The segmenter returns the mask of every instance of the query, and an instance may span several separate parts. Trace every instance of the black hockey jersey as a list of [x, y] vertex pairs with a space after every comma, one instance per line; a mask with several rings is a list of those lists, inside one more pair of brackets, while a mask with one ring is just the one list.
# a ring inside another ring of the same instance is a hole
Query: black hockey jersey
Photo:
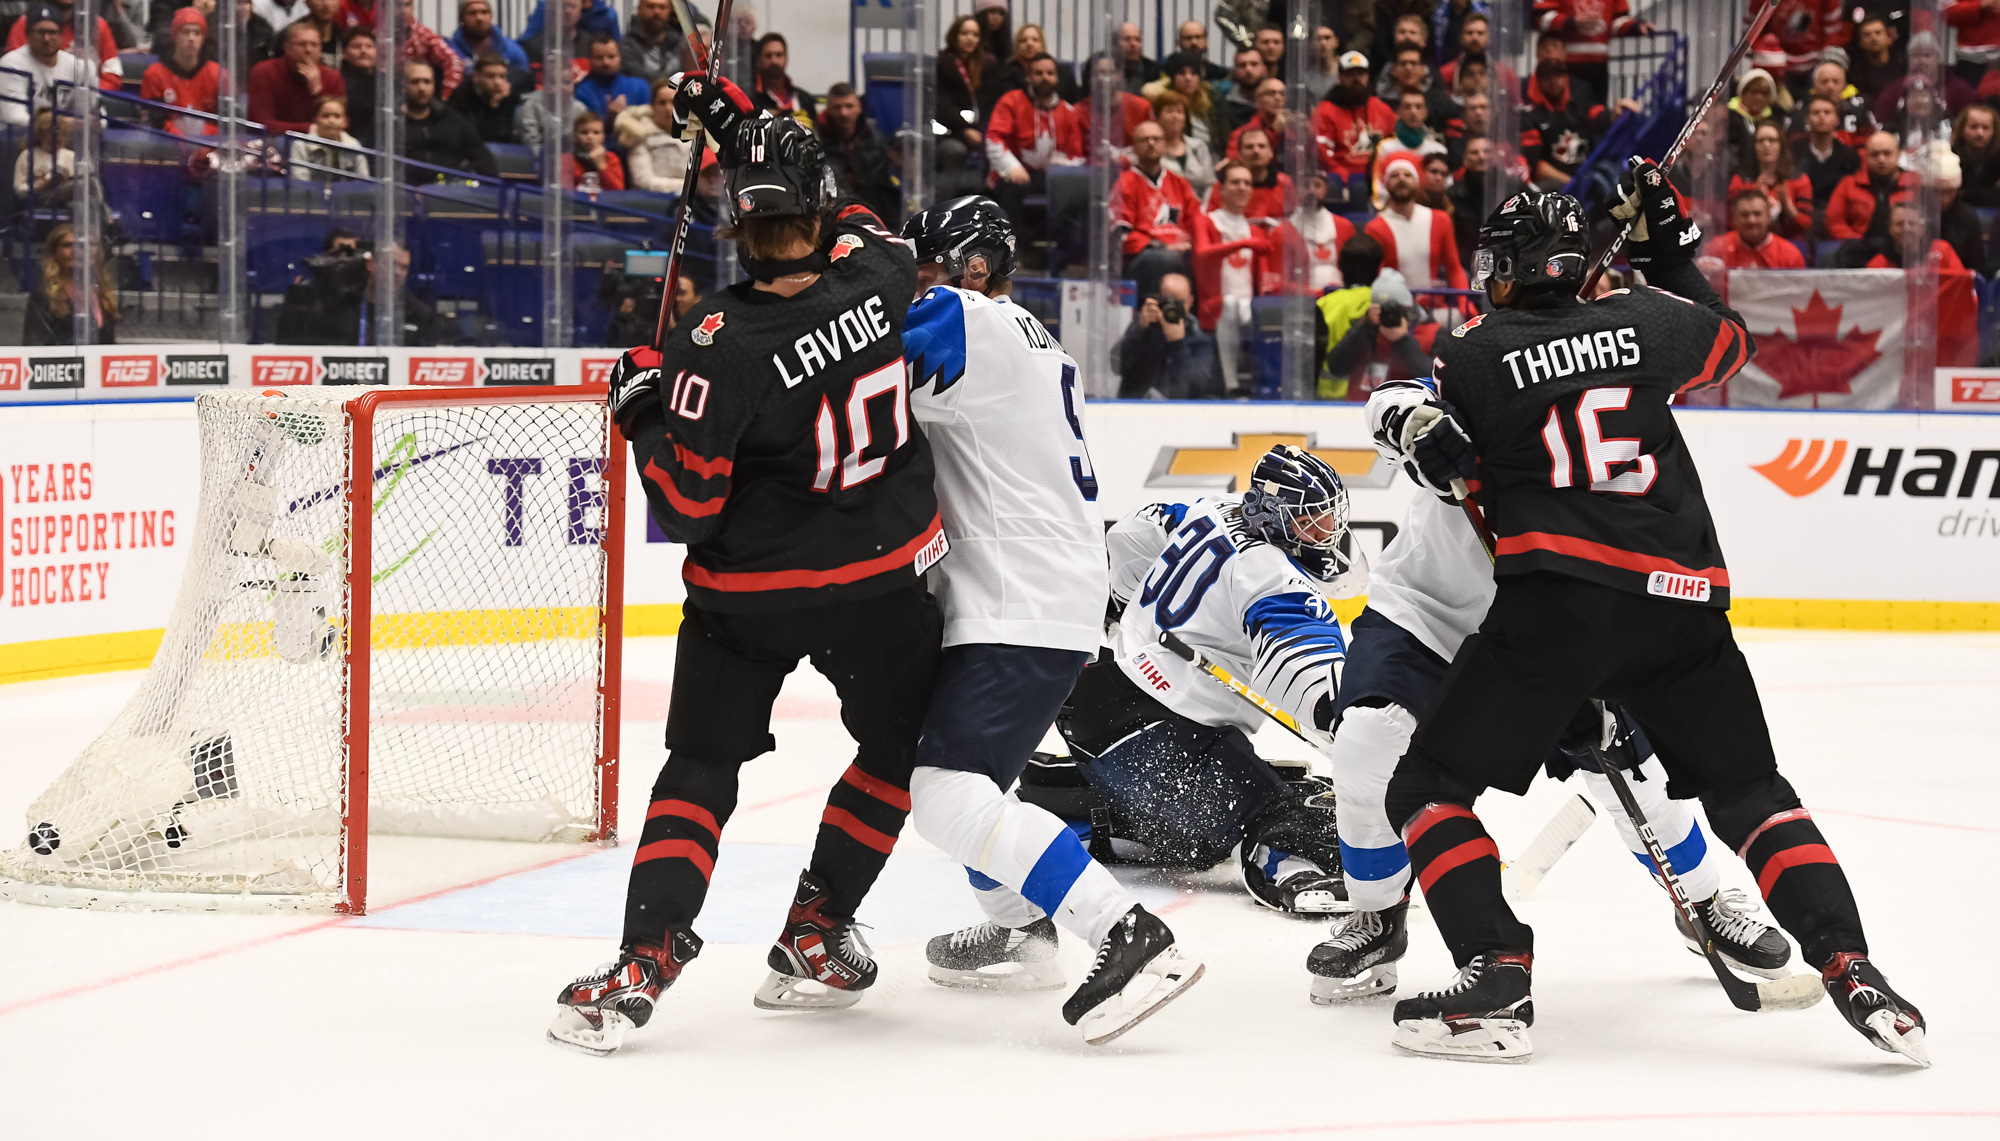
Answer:
[[739, 283], [704, 300], [681, 319], [660, 357], [659, 400], [627, 417], [636, 465], [653, 517], [670, 538], [689, 545], [683, 575], [691, 602], [719, 611], [769, 611], [877, 595], [914, 583], [947, 550], [933, 487], [933, 461], [921, 431], [909, 412], [901, 333], [916, 285], [915, 255], [861, 204], [843, 199], [823, 240], [830, 262], [820, 280], [789, 299]]
[[1740, 322], [1692, 267], [1676, 266], [1671, 281], [1714, 307], [1648, 286], [1619, 290], [1586, 304], [1570, 297], [1550, 298], [1542, 308], [1505, 309], [1471, 320], [1435, 342], [1435, 369], [1440, 395], [1456, 408], [1479, 454], [1476, 496], [1496, 539], [1496, 576], [1550, 570], [1630, 591], [1727, 608], [1729, 576], [1696, 470], [1668, 404], [1679, 393], [1727, 380], [1747, 362], [1755, 346]]

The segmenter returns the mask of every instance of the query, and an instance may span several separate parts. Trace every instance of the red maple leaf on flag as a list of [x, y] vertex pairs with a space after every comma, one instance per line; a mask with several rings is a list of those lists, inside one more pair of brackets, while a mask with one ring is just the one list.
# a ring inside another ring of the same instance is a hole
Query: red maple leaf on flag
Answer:
[[1858, 324], [1843, 337], [1839, 332], [1844, 307], [1829, 307], [1816, 289], [1804, 309], [1792, 309], [1796, 333], [1789, 338], [1780, 330], [1757, 334], [1758, 350], [1754, 364], [1780, 384], [1779, 399], [1808, 395], [1851, 394], [1850, 381], [1882, 356], [1877, 347], [1881, 330], [1863, 331]]

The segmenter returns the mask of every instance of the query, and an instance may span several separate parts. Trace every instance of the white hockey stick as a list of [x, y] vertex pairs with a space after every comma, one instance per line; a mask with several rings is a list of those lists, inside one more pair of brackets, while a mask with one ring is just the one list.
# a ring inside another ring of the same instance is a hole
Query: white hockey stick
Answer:
[[1550, 869], [1589, 828], [1598, 813], [1586, 796], [1577, 794], [1568, 799], [1518, 858], [1504, 862], [1502, 868], [1503, 892], [1509, 902], [1519, 902], [1532, 894]]

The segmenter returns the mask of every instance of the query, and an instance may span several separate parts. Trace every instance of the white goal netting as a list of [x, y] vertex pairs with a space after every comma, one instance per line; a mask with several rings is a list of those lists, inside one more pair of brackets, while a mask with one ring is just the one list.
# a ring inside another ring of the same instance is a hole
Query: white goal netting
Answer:
[[[598, 833], [605, 649], [606, 556], [608, 423], [603, 403], [551, 392], [545, 403], [482, 402], [480, 392], [375, 397], [313, 389], [279, 396], [240, 390], [205, 393], [198, 400], [203, 472], [196, 538], [163, 643], [134, 698], [28, 811], [26, 843], [0, 857], [0, 893], [49, 903], [209, 907], [225, 895], [268, 906], [359, 905], [368, 831], [535, 841], [588, 840]], [[365, 567], [353, 568], [353, 534], [369, 533]], [[368, 493], [351, 497], [349, 472], [369, 472]], [[354, 792], [367, 788], [365, 829]], [[369, 617], [366, 645], [354, 632]]]

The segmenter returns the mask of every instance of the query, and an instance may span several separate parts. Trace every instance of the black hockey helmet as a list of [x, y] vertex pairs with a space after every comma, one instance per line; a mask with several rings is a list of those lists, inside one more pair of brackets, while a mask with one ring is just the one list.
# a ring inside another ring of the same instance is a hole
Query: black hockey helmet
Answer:
[[1514, 194], [1491, 213], [1479, 231], [1471, 288], [1485, 290], [1492, 281], [1511, 282], [1526, 290], [1580, 289], [1588, 269], [1589, 227], [1580, 203], [1569, 195], [1528, 187]]
[[1329, 463], [1304, 448], [1287, 444], [1274, 447], [1257, 461], [1242, 497], [1241, 514], [1244, 525], [1253, 535], [1283, 550], [1322, 583], [1332, 583], [1357, 567], [1356, 552], [1349, 527], [1349, 496], [1340, 477]]
[[817, 214], [836, 197], [833, 176], [820, 143], [814, 135], [791, 116], [748, 119], [739, 126], [734, 153], [740, 160], [729, 172], [727, 183], [732, 223], [753, 216], [793, 216]]
[[938, 263], [955, 286], [962, 278], [969, 259], [976, 254], [986, 257], [990, 279], [997, 280], [1010, 277], [1015, 265], [1015, 231], [1010, 218], [993, 199], [977, 195], [960, 197], [931, 207], [912, 216], [903, 227], [903, 237], [913, 243], [919, 263]]

